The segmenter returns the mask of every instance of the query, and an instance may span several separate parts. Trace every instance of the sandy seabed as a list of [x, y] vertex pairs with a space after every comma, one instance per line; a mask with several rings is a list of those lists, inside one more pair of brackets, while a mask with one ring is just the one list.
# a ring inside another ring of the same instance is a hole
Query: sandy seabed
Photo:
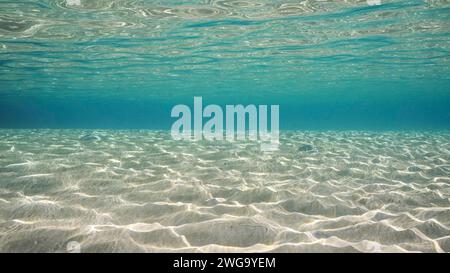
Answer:
[[168, 131], [115, 131], [57, 130], [0, 130], [0, 252], [66, 252], [73, 242], [79, 243], [81, 252], [353, 252], [450, 252], [450, 132], [305, 132], [285, 131], [281, 133], [279, 151], [262, 152], [257, 142], [243, 142], [173, 141]]

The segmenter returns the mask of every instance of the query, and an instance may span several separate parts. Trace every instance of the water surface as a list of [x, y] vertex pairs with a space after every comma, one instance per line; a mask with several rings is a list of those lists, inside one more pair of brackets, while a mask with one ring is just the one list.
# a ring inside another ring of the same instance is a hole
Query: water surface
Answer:
[[170, 128], [169, 108], [178, 103], [192, 103], [193, 95], [202, 96], [210, 103], [251, 103], [280, 104], [282, 129], [448, 129], [450, 124], [449, 69], [449, 52], [450, 6], [448, 1], [381, 1], [381, 5], [370, 5], [365, 1], [241, 1], [229, 0], [207, 1], [137, 1], [121, 0], [75, 1], [54, 0], [50, 1], [0, 1], [0, 96], [0, 127], [105, 128]]

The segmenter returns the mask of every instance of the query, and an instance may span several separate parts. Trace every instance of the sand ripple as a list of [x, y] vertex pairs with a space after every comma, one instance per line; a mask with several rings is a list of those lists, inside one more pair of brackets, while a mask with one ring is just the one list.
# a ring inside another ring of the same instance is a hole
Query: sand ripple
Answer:
[[260, 152], [258, 143], [242, 142], [194, 142], [172, 141], [168, 132], [156, 131], [11, 130], [0, 130], [0, 252], [65, 252], [69, 241], [80, 242], [82, 252], [160, 252], [171, 251], [204, 252], [224, 251], [307, 252], [450, 252], [450, 137], [449, 133], [282, 132], [280, 151], [268, 153]]

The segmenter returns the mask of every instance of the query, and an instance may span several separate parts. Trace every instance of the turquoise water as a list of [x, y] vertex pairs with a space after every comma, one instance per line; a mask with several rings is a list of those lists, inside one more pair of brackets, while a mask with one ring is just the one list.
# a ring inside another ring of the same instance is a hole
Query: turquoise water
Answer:
[[280, 125], [282, 129], [368, 129], [372, 130], [423, 129], [448, 129], [450, 125], [450, 42], [450, 5], [448, 1], [381, 1], [381, 5], [370, 5], [365, 1], [161, 1], [124, 1], [120, 0], [76, 1], [57, 0], [53, 1], [0, 1], [0, 127], [17, 128], [130, 128], [170, 129], [170, 110], [175, 103], [192, 104], [194, 94], [203, 97], [205, 103], [229, 104], [280, 104]]
[[[0, 1], [0, 252], [394, 252], [450, 252], [450, 1], [380, 1], [330, 1], [206, 0], [202, 1], [86, 0]], [[169, 132], [174, 119], [170, 117], [171, 108], [178, 104], [193, 105], [194, 96], [201, 96], [204, 104], [256, 104], [279, 105], [281, 130], [276, 148], [266, 150], [256, 141], [178, 141]]]

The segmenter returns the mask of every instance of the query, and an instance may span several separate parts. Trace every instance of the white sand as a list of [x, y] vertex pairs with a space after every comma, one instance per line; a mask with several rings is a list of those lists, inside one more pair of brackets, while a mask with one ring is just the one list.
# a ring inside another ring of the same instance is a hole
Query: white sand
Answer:
[[[79, 242], [81, 252], [158, 251], [204, 251], [349, 252], [401, 252], [405, 251], [450, 252], [450, 133], [291, 132], [282, 132], [280, 151], [263, 154], [256, 143], [200, 142], [172, 141], [168, 132], [144, 131], [98, 131], [101, 140], [79, 141], [86, 131], [72, 130], [0, 130], [0, 252], [66, 252], [69, 242]], [[313, 150], [301, 151], [302, 144], [312, 145]]]

